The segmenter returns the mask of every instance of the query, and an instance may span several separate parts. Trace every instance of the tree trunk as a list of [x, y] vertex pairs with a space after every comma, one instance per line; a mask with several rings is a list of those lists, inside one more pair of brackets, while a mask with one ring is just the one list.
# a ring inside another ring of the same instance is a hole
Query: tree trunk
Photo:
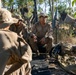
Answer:
[[50, 11], [52, 11], [51, 2], [50, 0], [49, 1]]
[[39, 21], [38, 20], [37, 11], [37, 4], [36, 0], [34, 0], [34, 14], [35, 22]]
[[52, 20], [53, 22], [54, 14], [54, 0], [52, 0]]

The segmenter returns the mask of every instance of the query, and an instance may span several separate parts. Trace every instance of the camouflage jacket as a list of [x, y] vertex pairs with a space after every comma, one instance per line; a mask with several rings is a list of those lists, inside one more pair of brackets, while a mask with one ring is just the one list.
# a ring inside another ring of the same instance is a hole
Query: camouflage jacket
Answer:
[[39, 23], [41, 22], [37, 22], [33, 27], [32, 29], [32, 33], [36, 35], [37, 37], [41, 38], [45, 37], [46, 38], [47, 37], [52, 38], [53, 30], [52, 32], [52, 27], [48, 24], [47, 23], [43, 26]]
[[22, 30], [23, 30], [24, 26], [17, 26], [16, 23], [12, 23], [14, 24], [10, 25], [9, 30], [10, 30], [17, 33], [19, 35]]

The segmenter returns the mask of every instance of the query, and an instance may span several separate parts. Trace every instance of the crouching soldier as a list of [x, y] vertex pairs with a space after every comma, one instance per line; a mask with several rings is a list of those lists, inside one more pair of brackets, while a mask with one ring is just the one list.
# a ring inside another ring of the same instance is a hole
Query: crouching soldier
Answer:
[[[46, 20], [48, 16], [43, 13], [40, 13], [40, 16], [39, 16], [39, 22], [36, 23], [36, 24], [33, 26], [33, 28], [32, 28], [32, 34], [31, 34], [31, 37], [30, 37], [29, 42], [30, 42], [30, 45], [33, 51], [39, 54], [39, 50], [41, 52], [49, 53], [50, 50], [51, 50], [52, 46], [53, 37], [52, 37], [52, 34], [53, 32], [52, 32], [52, 29], [51, 26], [48, 23], [46, 23]], [[43, 49], [43, 51], [42, 51], [41, 47], [45, 47], [45, 50]], [[39, 47], [40, 47], [40, 48]], [[41, 49], [41, 50], [40, 49]], [[46, 50], [46, 51], [45, 51]], [[46, 55], [47, 55], [47, 54]]]

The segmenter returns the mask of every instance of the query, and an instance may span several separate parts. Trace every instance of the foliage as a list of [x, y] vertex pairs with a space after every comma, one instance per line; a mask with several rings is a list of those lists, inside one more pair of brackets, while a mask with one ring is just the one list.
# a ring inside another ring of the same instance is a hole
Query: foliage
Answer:
[[73, 7], [76, 2], [76, 0], [74, 0], [72, 1], [72, 5]]
[[[69, 7], [68, 8], [66, 4], [68, 3], [69, 6], [70, 0], [40, 0], [36, 0], [37, 4], [37, 12], [42, 12], [44, 9], [44, 12], [47, 12], [48, 11], [49, 19], [52, 20], [51, 17], [52, 19], [52, 14], [53, 16], [55, 11], [56, 11], [56, 7], [58, 7], [58, 12], [60, 13], [64, 11], [64, 10], [70, 14], [71, 14], [72, 10], [73, 9]], [[34, 0], [2, 0], [3, 4], [3, 8], [4, 7], [11, 9], [14, 8], [12, 9], [18, 10], [23, 7], [26, 7], [27, 6], [29, 10], [29, 12], [27, 16], [31, 17], [29, 16], [31, 16], [34, 9]], [[73, 0], [72, 5], [74, 5], [74, 4], [76, 1], [76, 0]], [[44, 8], [40, 5], [43, 5], [44, 4]], [[49, 11], [48, 9], [47, 11], [47, 7], [49, 7]], [[76, 14], [76, 13], [74, 14], [75, 16]], [[53, 1], [53, 6], [52, 4]], [[48, 2], [50, 1], [50, 3]], [[53, 11], [53, 14], [52, 13]]]
[[76, 19], [76, 12], [73, 14]]
[[73, 31], [75, 30], [73, 30], [69, 28], [68, 29], [69, 25], [67, 26], [65, 23], [64, 25], [60, 25], [60, 28], [58, 29], [57, 36], [57, 41], [60, 42], [69, 43], [76, 44], [75, 37], [76, 39], [76, 33]]
[[60, 5], [58, 5], [57, 9], [58, 7], [58, 12], [61, 13], [65, 10], [66, 10], [66, 5], [64, 4]]
[[[72, 13], [71, 13], [72, 12], [72, 8], [70, 8], [70, 6], [69, 7], [67, 7], [67, 2], [69, 6], [69, 2], [70, 2], [70, 0], [36, 0], [37, 3], [37, 12], [40, 12], [43, 11], [43, 9], [45, 9], [46, 8], [46, 11], [48, 11], [48, 18], [50, 22], [52, 20], [52, 15], [54, 15], [55, 12], [56, 10], [56, 6], [58, 8], [58, 11], [59, 13], [62, 13], [63, 11], [65, 11], [71, 15]], [[8, 7], [11, 9], [11, 7], [13, 5], [13, 6], [16, 6], [13, 9], [15, 9], [18, 10], [18, 12], [17, 11], [15, 11], [16, 14], [19, 13], [19, 10], [20, 8], [25, 7], [27, 6], [29, 10], [28, 14], [27, 14], [27, 17], [29, 17], [32, 16], [32, 12], [34, 11], [34, 0], [2, 0], [3, 3], [4, 5], [7, 9]], [[58, 33], [59, 37], [58, 38], [59, 38], [59, 40], [61, 39], [61, 40], [66, 39], [65, 41], [67, 40], [66, 38], [70, 36], [67, 35], [68, 34], [68, 31], [66, 31], [63, 29], [63, 30], [59, 30], [59, 34]], [[76, 2], [76, 0], [73, 0], [73, 2], [72, 2], [72, 6], [74, 6], [74, 3]], [[74, 17], [76, 17], [76, 12], [74, 13]], [[42, 4], [44, 4], [44, 7], [41, 6]], [[47, 7], [49, 7], [49, 10], [47, 10]], [[51, 2], [49, 3], [49, 1]], [[63, 35], [61, 35], [62, 33]], [[52, 3], [54, 3], [52, 4]], [[45, 5], [45, 4], [47, 4]], [[48, 4], [50, 4], [48, 5]], [[53, 14], [52, 13], [53, 12]], [[70, 33], [71, 34], [71, 32]], [[54, 12], [53, 11], [54, 11]], [[65, 36], [64, 36], [65, 35]]]

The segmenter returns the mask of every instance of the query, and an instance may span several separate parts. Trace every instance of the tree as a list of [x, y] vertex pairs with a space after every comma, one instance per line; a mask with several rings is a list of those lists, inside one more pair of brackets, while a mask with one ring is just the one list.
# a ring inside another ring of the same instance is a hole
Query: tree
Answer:
[[74, 0], [72, 1], [72, 5], [73, 7], [76, 2], [76, 0]]

